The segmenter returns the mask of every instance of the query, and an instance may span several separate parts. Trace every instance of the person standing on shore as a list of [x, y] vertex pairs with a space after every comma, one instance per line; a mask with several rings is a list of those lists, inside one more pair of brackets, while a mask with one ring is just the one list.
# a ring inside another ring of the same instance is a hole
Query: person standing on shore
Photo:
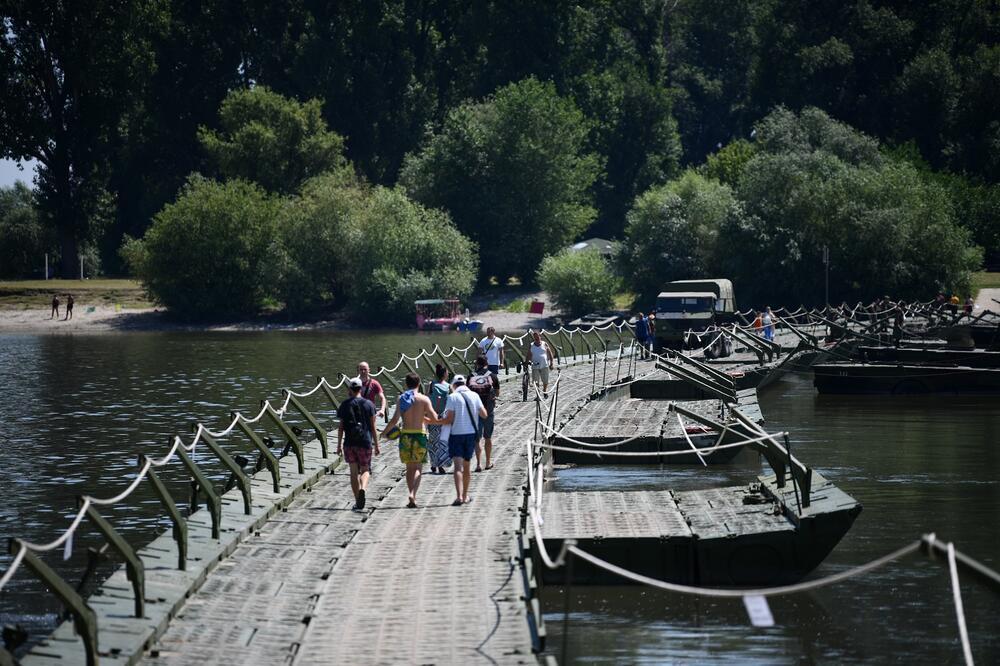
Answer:
[[448, 445], [454, 466], [454, 479], [457, 497], [452, 506], [460, 506], [471, 501], [469, 490], [471, 479], [471, 460], [474, 454], [478, 430], [479, 420], [486, 417], [486, 410], [477, 394], [469, 390], [463, 375], [457, 374], [452, 381], [453, 392], [449, 397], [445, 412], [438, 421], [439, 424], [450, 426]]
[[65, 320], [72, 319], [73, 315], [73, 309], [75, 300], [72, 294], [67, 294], [66, 307], [66, 313]]
[[[450, 434], [448, 426], [433, 424], [428, 426], [429, 454], [432, 474], [444, 474], [447, 466], [452, 462], [448, 449], [448, 439]], [[446, 408], [448, 398], [450, 394], [450, 386], [448, 382], [448, 369], [438, 363], [435, 368], [435, 379], [428, 388], [428, 396], [434, 411], [438, 414], [442, 414]]]
[[549, 346], [541, 337], [539, 332], [534, 332], [532, 344], [530, 346], [530, 353], [532, 377], [533, 382], [543, 384], [543, 394], [547, 399], [547, 388], [550, 370], [553, 368], [553, 355]]
[[406, 508], [417, 508], [416, 496], [420, 483], [423, 464], [427, 461], [428, 440], [424, 425], [433, 424], [439, 419], [428, 397], [419, 393], [420, 379], [416, 373], [408, 373], [405, 378], [406, 390], [399, 396], [394, 414], [383, 432], [383, 437], [402, 417], [402, 426], [399, 438], [399, 458], [406, 466], [406, 479], [409, 493]]
[[371, 376], [369, 364], [363, 361], [358, 366], [358, 376], [362, 382], [361, 396], [370, 401], [377, 406], [377, 415], [381, 415], [384, 420], [386, 417], [387, 405], [384, 390], [380, 383]]
[[370, 476], [372, 452], [376, 455], [380, 454], [378, 433], [375, 424], [375, 407], [372, 402], [360, 396], [362, 383], [359, 377], [353, 377], [348, 383], [350, 397], [341, 403], [337, 410], [337, 415], [339, 419], [337, 453], [349, 464], [351, 485], [355, 498], [354, 510], [364, 510], [366, 499], [366, 491]]
[[496, 397], [499, 397], [499, 370], [504, 362], [504, 341], [496, 335], [494, 326], [487, 327], [487, 336], [479, 342], [480, 353], [486, 357], [488, 370], [492, 373], [495, 380], [496, 388]]
[[[487, 411], [487, 415], [481, 420], [477, 436], [475, 453], [477, 462], [475, 472], [493, 469], [492, 454], [492, 437], [494, 429], [494, 416], [496, 403], [498, 379], [489, 371], [486, 356], [478, 356], [475, 361], [475, 372], [467, 378], [467, 385], [470, 390], [477, 394]], [[481, 438], [485, 442], [486, 464], [484, 469], [481, 465], [481, 451], [480, 442]]]
[[57, 295], [53, 295], [51, 303], [51, 308], [50, 319], [57, 318], [59, 317], [59, 313], [60, 301]]

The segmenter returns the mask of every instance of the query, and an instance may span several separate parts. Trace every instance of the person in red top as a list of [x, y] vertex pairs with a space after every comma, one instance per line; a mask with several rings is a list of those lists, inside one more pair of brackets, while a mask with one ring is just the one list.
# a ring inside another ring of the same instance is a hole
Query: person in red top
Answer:
[[361, 361], [358, 366], [358, 376], [362, 382], [362, 386], [360, 394], [361, 397], [370, 401], [378, 407], [377, 416], [381, 415], [384, 420], [387, 406], [384, 390], [380, 383], [371, 376], [368, 362]]

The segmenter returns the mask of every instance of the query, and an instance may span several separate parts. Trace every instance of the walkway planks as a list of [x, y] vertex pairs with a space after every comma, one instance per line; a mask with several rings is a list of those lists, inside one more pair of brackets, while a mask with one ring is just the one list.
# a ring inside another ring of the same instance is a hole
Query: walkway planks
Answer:
[[[407, 490], [402, 467], [392, 443], [374, 460], [375, 474], [370, 486], [366, 514], [354, 514], [346, 467], [323, 479], [238, 547], [191, 597], [142, 662], [159, 665], [239, 663], [270, 664], [495, 663], [504, 664], [537, 663], [527, 617], [522, 578], [511, 557], [525, 485], [524, 441], [534, 433], [535, 402], [520, 402], [519, 387], [505, 381], [503, 400], [498, 406], [494, 469], [473, 476], [471, 505], [451, 507], [454, 491], [452, 476], [425, 475], [418, 496], [419, 510], [406, 509]], [[565, 384], [560, 391], [560, 412], [571, 410], [589, 393], [590, 365], [565, 367], [562, 373], [579, 381]]]

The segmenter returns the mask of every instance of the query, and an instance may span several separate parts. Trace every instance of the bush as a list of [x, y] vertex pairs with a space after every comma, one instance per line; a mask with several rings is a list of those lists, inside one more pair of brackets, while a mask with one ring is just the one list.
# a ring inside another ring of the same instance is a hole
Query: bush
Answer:
[[373, 323], [408, 323], [412, 320], [415, 299], [445, 297], [464, 298], [471, 294], [477, 278], [478, 257], [476, 245], [457, 230], [445, 212], [425, 208], [409, 200], [402, 190], [376, 187], [364, 199], [356, 214], [352, 216], [344, 237], [345, 256], [343, 274], [349, 276], [343, 287], [348, 308], [354, 317]]
[[353, 264], [345, 238], [349, 236], [368, 194], [353, 178], [345, 178], [343, 173], [331, 173], [312, 179], [305, 184], [300, 195], [285, 207], [279, 231], [285, 259], [279, 287], [279, 297], [290, 311], [297, 312], [328, 304], [342, 302], [344, 295], [344, 285], [352, 276], [350, 268]]
[[282, 206], [281, 200], [267, 194], [257, 186], [243, 181], [216, 182], [192, 175], [174, 203], [166, 205], [156, 216], [150, 228], [141, 240], [126, 239], [122, 254], [132, 271], [144, 284], [150, 295], [182, 318], [195, 319], [249, 315], [258, 311], [273, 292], [273, 285], [283, 262], [277, 242], [277, 224]]
[[641, 303], [652, 302], [664, 285], [672, 280], [706, 278], [715, 272], [717, 236], [726, 218], [742, 216], [742, 210], [730, 188], [715, 181], [707, 179], [689, 170], [680, 178], [653, 189], [638, 197], [626, 220], [625, 237], [618, 256], [619, 269], [628, 287], [637, 293]]
[[619, 282], [607, 263], [597, 250], [576, 251], [566, 249], [559, 254], [547, 257], [542, 262], [537, 274], [538, 283], [551, 297], [558, 308], [572, 317], [594, 311], [610, 309], [614, 303], [614, 297], [619, 288]]

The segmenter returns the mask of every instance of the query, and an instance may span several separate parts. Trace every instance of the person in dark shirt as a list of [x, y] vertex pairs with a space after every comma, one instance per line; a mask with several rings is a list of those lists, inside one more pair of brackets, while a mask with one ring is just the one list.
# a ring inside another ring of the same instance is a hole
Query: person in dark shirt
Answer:
[[67, 294], [66, 307], [66, 313], [65, 320], [71, 319], [73, 316], [73, 311], [75, 300], [72, 294]]
[[50, 319], [57, 318], [59, 317], [59, 313], [60, 301], [57, 295], [53, 295], [51, 303], [51, 308]]
[[375, 425], [376, 408], [374, 404], [360, 395], [363, 385], [360, 378], [354, 377], [348, 381], [350, 397], [341, 403], [337, 410], [339, 420], [337, 454], [342, 455], [350, 468], [350, 483], [356, 500], [354, 509], [359, 511], [364, 509], [366, 498], [366, 491], [370, 476], [372, 454], [380, 455], [378, 432]]

